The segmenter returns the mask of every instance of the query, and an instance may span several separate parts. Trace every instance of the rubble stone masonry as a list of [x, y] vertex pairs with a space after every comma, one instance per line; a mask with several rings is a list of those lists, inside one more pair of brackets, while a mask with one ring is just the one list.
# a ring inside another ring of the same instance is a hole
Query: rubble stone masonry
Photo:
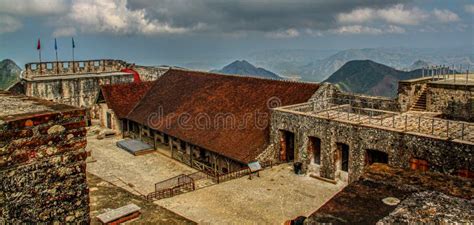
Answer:
[[377, 150], [388, 154], [388, 164], [395, 167], [409, 168], [411, 157], [429, 161], [429, 170], [451, 174], [461, 169], [474, 170], [473, 144], [453, 141], [407, 132], [401, 132], [388, 128], [382, 129], [375, 127], [360, 125], [355, 122], [345, 122], [317, 117], [303, 113], [297, 113], [275, 108], [272, 112], [271, 125], [271, 143], [275, 146], [274, 158], [278, 159], [280, 150], [280, 131], [288, 131], [295, 134], [295, 161], [303, 162], [304, 172], [312, 172], [315, 168], [313, 162], [313, 153], [308, 151], [309, 137], [319, 138], [321, 142], [321, 165], [319, 169], [320, 176], [331, 179], [337, 179], [336, 162], [336, 146], [338, 142], [349, 146], [349, 182], [357, 180], [362, 173], [366, 165], [366, 150]]
[[427, 110], [433, 112], [441, 112], [446, 115], [450, 118], [455, 119], [459, 119], [474, 122], [474, 85], [453, 84], [435, 83], [428, 83], [427, 102]]
[[6, 92], [0, 92], [0, 105], [2, 109], [0, 115], [0, 224], [35, 223], [59, 224], [70, 223], [89, 223], [89, 192], [86, 180], [86, 148], [85, 110], [24, 96], [14, 96]]

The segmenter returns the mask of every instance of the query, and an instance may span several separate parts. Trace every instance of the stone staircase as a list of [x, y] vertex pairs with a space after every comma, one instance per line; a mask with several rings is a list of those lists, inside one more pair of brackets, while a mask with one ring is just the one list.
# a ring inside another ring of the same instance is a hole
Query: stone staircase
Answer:
[[426, 87], [423, 87], [421, 91], [421, 93], [418, 97], [414, 103], [411, 107], [410, 110], [413, 111], [426, 111], [426, 96], [427, 94]]

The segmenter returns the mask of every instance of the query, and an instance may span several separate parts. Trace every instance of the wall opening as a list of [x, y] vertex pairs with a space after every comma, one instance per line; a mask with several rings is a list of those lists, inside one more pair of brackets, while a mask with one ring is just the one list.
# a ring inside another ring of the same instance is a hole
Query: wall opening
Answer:
[[313, 158], [312, 162], [320, 166], [321, 162], [321, 139], [314, 137], [309, 137], [308, 149], [308, 153], [312, 154]]
[[287, 131], [280, 130], [280, 158], [281, 161], [290, 162], [294, 160], [295, 150], [294, 152], [295, 144], [295, 137], [294, 133]]
[[112, 118], [111, 113], [107, 112], [106, 115], [106, 124], [107, 128], [111, 129], [112, 127]]
[[374, 163], [379, 163], [388, 164], [388, 154], [384, 152], [377, 150], [367, 149], [366, 152], [366, 165], [370, 165]]
[[337, 147], [336, 154], [336, 168], [337, 170], [341, 170], [347, 172], [348, 172], [349, 166], [349, 145], [341, 143], [336, 143], [336, 149]]
[[429, 170], [429, 163], [425, 160], [418, 158], [412, 157], [410, 160], [410, 167], [412, 170], [424, 172]]

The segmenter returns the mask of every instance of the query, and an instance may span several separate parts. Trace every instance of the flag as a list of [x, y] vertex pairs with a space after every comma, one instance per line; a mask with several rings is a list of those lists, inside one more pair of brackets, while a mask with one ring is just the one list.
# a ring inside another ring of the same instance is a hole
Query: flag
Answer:
[[72, 40], [72, 48], [75, 48], [75, 42], [73, 37]]
[[54, 44], [54, 49], [57, 50], [58, 49], [57, 44], [56, 38], [53, 40], [55, 41]]
[[41, 48], [40, 38], [39, 40], [38, 38], [37, 45], [37, 50], [40, 50]]

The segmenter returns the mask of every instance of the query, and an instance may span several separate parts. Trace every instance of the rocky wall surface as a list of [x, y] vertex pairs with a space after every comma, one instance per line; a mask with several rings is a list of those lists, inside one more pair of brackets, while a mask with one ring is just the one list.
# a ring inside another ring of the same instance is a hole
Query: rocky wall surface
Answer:
[[16, 120], [6, 121], [0, 121], [0, 178], [0, 224], [18, 224], [22, 223], [33, 224], [42, 223], [46, 224], [89, 223], [89, 192], [86, 180], [86, 162], [87, 154], [85, 148], [87, 143], [84, 117], [85, 110], [69, 110], [68, 111], [44, 113], [26, 117], [20, 117]]
[[328, 83], [322, 83], [310, 100], [312, 102], [320, 102], [327, 100], [327, 103], [338, 104], [349, 104], [354, 107], [367, 108], [372, 108], [380, 110], [395, 111], [399, 111], [400, 109], [399, 103], [394, 99], [384, 97], [376, 96], [370, 96], [358, 94], [348, 93], [342, 91], [336, 86], [332, 84]]
[[400, 106], [400, 111], [404, 112], [408, 111], [415, 102], [417, 98], [421, 93], [421, 92], [426, 86], [428, 82], [432, 81], [432, 79], [430, 78], [421, 78], [419, 79], [410, 80], [404, 81], [399, 81], [398, 86], [398, 102]]
[[474, 85], [458, 85], [442, 84], [431, 83], [428, 84], [427, 101], [427, 110], [434, 112], [440, 112], [448, 118], [455, 119], [459, 119], [474, 122]]
[[107, 84], [111, 84], [133, 82], [133, 75], [129, 74], [118, 74], [120, 75], [108, 76], [96, 76], [92, 75], [89, 77], [84, 77], [72, 79], [57, 79], [49, 80], [27, 81], [26, 84], [26, 95], [43, 99], [52, 100], [56, 102], [70, 105], [78, 107], [86, 107], [88, 108], [95, 104], [100, 90], [100, 85]]
[[142, 81], [153, 81], [157, 79], [162, 75], [168, 71], [170, 69], [167, 67], [163, 67], [143, 66], [135, 66], [133, 69], [138, 72]]
[[396, 167], [409, 168], [409, 162], [412, 157], [427, 160], [431, 170], [440, 172], [451, 173], [464, 168], [474, 171], [473, 145], [445, 140], [387, 129], [359, 125], [354, 123], [348, 123], [325, 119], [303, 114], [298, 114], [281, 110], [272, 110], [270, 139], [275, 148], [275, 159], [279, 159], [280, 145], [280, 130], [289, 131], [295, 133], [295, 161], [303, 161], [303, 170], [311, 172], [312, 153], [308, 152], [309, 137], [315, 137], [321, 139], [321, 166], [318, 170], [323, 178], [336, 179], [335, 156], [338, 142], [349, 146], [349, 182], [355, 181], [362, 173], [366, 165], [366, 150], [377, 150], [388, 154], [388, 164]]

